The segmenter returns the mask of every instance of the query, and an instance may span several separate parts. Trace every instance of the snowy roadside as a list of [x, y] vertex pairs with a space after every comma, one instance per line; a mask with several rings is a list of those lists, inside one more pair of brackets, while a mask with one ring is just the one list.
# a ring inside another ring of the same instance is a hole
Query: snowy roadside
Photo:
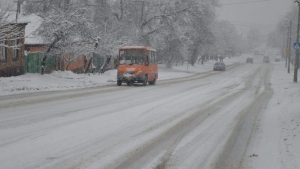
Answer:
[[250, 143], [249, 147], [246, 153], [248, 157], [244, 163], [242, 168], [249, 169], [247, 168], [264, 169], [268, 168], [277, 169], [293, 169], [300, 168], [300, 160], [299, 156], [300, 152], [300, 105], [299, 107], [300, 99], [300, 83], [293, 83], [293, 73], [288, 74], [283, 62], [273, 62], [274, 66], [271, 76], [271, 86], [274, 92], [272, 97], [266, 106], [265, 112], [260, 116], [254, 131], [254, 136]]
[[[95, 87], [104, 86], [109, 85], [116, 84], [116, 78], [117, 70], [111, 70], [101, 74], [75, 74], [70, 71], [54, 71], [53, 73], [49, 74], [42, 75], [38, 74], [33, 74], [29, 73], [24, 75], [13, 77], [0, 77], [0, 96], [16, 94], [33, 92], [48, 91], [63, 90], [80, 88]], [[177, 78], [194, 75], [196, 73], [212, 71], [213, 65], [216, 61], [209, 61], [204, 64], [205, 65], [197, 64], [194, 66], [184, 64], [184, 65], [173, 66], [172, 68], [165, 68], [165, 65], [159, 65], [159, 75], [158, 80]], [[224, 60], [225, 64], [228, 65], [233, 64], [244, 57], [236, 57], [229, 59], [228, 58]]]
[[[300, 160], [299, 156], [300, 152], [300, 83], [293, 83], [292, 80], [293, 73], [287, 74], [283, 61], [279, 62], [275, 62], [273, 57], [270, 64], [274, 65], [271, 75], [271, 79], [270, 83], [274, 93], [265, 108], [265, 110], [259, 118], [253, 132], [253, 136], [245, 153], [245, 160], [242, 168], [247, 169], [253, 168], [256, 169], [267, 169], [265, 168], [280, 169], [285, 168], [287, 169], [300, 168]], [[45, 91], [62, 90], [78, 88], [102, 86], [109, 85], [116, 85], [116, 70], [112, 70], [100, 75], [97, 74], [93, 75], [75, 74], [71, 72], [55, 72], [49, 75], [32, 74], [28, 74], [16, 77], [0, 78], [0, 95], [4, 96], [7, 95], [40, 91]], [[215, 61], [211, 61], [201, 65], [189, 66], [185, 65], [175, 66], [171, 69], [166, 68], [162, 65], [159, 66], [159, 80], [176, 78], [193, 75], [196, 73], [212, 71], [212, 67]], [[245, 63], [245, 58], [252, 55], [246, 55], [224, 61], [227, 66], [236, 62]], [[254, 61], [254, 64], [261, 64], [261, 60], [258, 56]]]

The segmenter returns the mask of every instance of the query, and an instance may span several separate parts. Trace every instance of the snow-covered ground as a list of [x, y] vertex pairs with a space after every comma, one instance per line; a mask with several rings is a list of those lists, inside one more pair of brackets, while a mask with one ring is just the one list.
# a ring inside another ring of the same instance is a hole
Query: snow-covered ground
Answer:
[[[300, 168], [300, 83], [293, 83], [293, 66], [289, 75], [283, 61], [275, 63], [273, 59], [274, 68], [271, 75], [271, 86], [274, 91], [273, 95], [266, 107], [265, 112], [261, 115], [256, 127], [254, 136], [247, 151], [248, 159], [244, 164], [243, 168], [256, 169], [296, 169]], [[298, 82], [300, 77], [298, 76]]]
[[[101, 74], [75, 74], [70, 71], [54, 71], [53, 73], [44, 75], [38, 74], [32, 74], [30, 73], [23, 75], [15, 77], [0, 78], [0, 95], [9, 95], [13, 94], [22, 93], [44, 91], [62, 90], [79, 88], [92, 87], [111, 85], [116, 84], [116, 80], [117, 70], [111, 70]], [[213, 65], [216, 61], [210, 61], [203, 64], [205, 65], [197, 64], [194, 66], [184, 64], [179, 66], [174, 66], [170, 69], [165, 67], [165, 65], [161, 64], [159, 66], [159, 80], [177, 78], [194, 75], [196, 73], [212, 71]], [[241, 58], [234, 58], [228, 59], [228, 58], [224, 61], [227, 66], [237, 61]]]
[[[265, 112], [260, 115], [252, 134], [252, 138], [245, 153], [246, 157], [243, 162], [243, 168], [260, 169], [272, 168], [273, 169], [293, 169], [300, 168], [300, 105], [300, 83], [293, 83], [293, 72], [288, 74], [284, 65], [283, 61], [279, 62], [274, 62], [274, 58], [270, 57], [273, 68], [271, 72], [270, 84], [274, 93], [265, 108]], [[89, 87], [96, 87], [110, 85], [116, 85], [116, 69], [102, 74], [91, 74], [87, 75], [79, 74], [74, 74], [70, 72], [54, 72], [48, 75], [32, 74], [28, 74], [16, 77], [0, 78], [0, 93], [1, 97], [14, 94], [44, 91], [62, 90]], [[159, 66], [159, 78], [157, 82], [164, 79], [170, 79], [189, 76], [202, 72], [207, 72], [212, 71], [214, 60], [201, 65], [189, 66], [185, 65], [181, 66], [175, 66], [171, 69], [167, 69], [162, 65]], [[244, 56], [224, 60], [226, 65], [230, 65], [238, 62], [245, 63], [246, 58], [252, 55], [242, 55]], [[254, 59], [254, 63], [262, 61], [258, 59]]]

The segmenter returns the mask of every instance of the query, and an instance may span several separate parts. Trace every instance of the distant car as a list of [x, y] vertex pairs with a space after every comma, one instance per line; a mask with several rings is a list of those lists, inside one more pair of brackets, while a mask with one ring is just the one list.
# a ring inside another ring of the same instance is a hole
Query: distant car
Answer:
[[253, 63], [253, 58], [247, 58], [246, 61], [246, 63]]
[[226, 69], [226, 67], [224, 63], [222, 62], [216, 62], [214, 65], [213, 70], [216, 71], [225, 71]]
[[269, 56], [264, 56], [263, 59], [263, 63], [269, 63]]
[[275, 62], [280, 62], [282, 60], [279, 58], [275, 58]]

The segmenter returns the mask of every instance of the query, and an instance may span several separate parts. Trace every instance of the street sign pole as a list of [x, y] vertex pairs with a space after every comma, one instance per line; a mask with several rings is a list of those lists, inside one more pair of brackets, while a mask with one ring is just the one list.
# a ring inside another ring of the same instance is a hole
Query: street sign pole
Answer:
[[285, 68], [287, 68], [288, 58], [288, 53], [290, 52], [288, 46], [289, 48], [289, 29], [288, 27], [287, 36], [286, 34], [287, 40], [287, 41], [285, 53], [286, 54], [285, 57]]
[[[299, 50], [296, 50], [295, 64], [294, 67], [294, 77], [293, 82], [296, 83], [297, 83], [298, 70], [299, 60]], [[300, 0], [295, 0], [296, 3], [298, 3], [298, 17], [297, 32], [297, 37], [296, 42], [299, 42], [299, 26], [300, 22], [299, 24], [300, 20]]]

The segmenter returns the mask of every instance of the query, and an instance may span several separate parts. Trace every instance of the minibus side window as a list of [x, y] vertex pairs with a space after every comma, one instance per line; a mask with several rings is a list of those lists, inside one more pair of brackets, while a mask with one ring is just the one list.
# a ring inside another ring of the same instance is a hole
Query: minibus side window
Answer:
[[156, 63], [155, 60], [156, 62], [155, 55], [155, 51], [151, 51], [151, 63]]
[[146, 60], [146, 64], [149, 64], [151, 61], [151, 51], [147, 51]]

